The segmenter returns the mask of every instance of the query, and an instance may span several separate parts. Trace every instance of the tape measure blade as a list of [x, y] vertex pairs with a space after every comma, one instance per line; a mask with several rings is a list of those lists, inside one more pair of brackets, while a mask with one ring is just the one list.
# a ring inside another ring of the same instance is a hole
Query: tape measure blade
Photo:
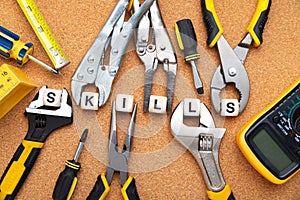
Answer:
[[42, 44], [50, 59], [56, 69], [59, 69], [69, 64], [69, 60], [66, 57], [61, 48], [43, 17], [41, 13], [33, 0], [17, 0], [17, 1], [23, 12], [30, 24], [36, 34], [38, 38]]

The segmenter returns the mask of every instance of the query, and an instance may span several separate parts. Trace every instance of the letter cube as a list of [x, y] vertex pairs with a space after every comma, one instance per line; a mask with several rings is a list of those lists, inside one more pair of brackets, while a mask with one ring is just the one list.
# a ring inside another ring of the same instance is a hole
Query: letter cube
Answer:
[[221, 104], [221, 116], [238, 116], [239, 112], [239, 101], [236, 99], [222, 99]]
[[43, 98], [43, 102], [45, 106], [58, 107], [62, 106], [61, 105], [61, 100], [62, 90], [48, 89], [48, 87], [45, 91]]
[[80, 105], [82, 109], [87, 110], [98, 110], [98, 105], [99, 95], [98, 93], [90, 92], [83, 92], [81, 98], [81, 105]]
[[194, 117], [199, 116], [200, 116], [201, 104], [200, 100], [199, 99], [185, 98], [184, 101], [184, 116]]
[[128, 113], [132, 112], [133, 109], [134, 97], [135, 96], [123, 94], [118, 94], [116, 98], [116, 111], [123, 112], [130, 112]]
[[166, 113], [167, 101], [167, 97], [162, 96], [158, 96], [152, 95], [150, 97], [149, 108], [149, 112], [154, 113], [162, 114]]

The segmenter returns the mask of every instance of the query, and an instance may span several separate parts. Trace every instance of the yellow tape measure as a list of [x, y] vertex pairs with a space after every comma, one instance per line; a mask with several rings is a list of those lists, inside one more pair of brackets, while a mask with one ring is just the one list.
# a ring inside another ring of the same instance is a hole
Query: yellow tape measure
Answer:
[[42, 16], [35, 3], [33, 0], [17, 0], [18, 3], [21, 8], [27, 19], [31, 25], [34, 31], [38, 37], [44, 48], [51, 60], [53, 64], [56, 69], [59, 69], [69, 64], [69, 60], [67, 59], [51, 31], [46, 22]]
[[6, 64], [3, 64], [0, 68], [0, 119], [10, 110], [22, 99], [32, 90], [35, 88], [35, 84], [28, 78], [24, 72], [17, 68]]

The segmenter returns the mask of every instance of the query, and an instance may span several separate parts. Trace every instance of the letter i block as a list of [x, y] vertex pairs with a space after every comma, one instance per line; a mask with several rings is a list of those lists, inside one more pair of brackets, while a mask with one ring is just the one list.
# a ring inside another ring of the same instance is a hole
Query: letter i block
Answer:
[[221, 104], [221, 116], [238, 116], [239, 112], [239, 101], [236, 99], [222, 99]]
[[48, 89], [48, 87], [45, 91], [43, 99], [43, 102], [45, 106], [58, 107], [62, 106], [61, 105], [61, 100], [62, 90]]
[[167, 97], [161, 96], [157, 96], [151, 95], [150, 97], [149, 108], [149, 112], [155, 113], [162, 114], [166, 113], [167, 101]]
[[98, 103], [99, 95], [98, 93], [90, 92], [83, 92], [81, 98], [81, 108], [85, 110], [98, 110]]
[[184, 116], [195, 117], [200, 116], [201, 104], [200, 100], [198, 99], [185, 98], [184, 101]]
[[128, 113], [132, 112], [133, 108], [133, 106], [134, 96], [130, 95], [122, 94], [118, 94], [116, 98], [116, 110], [120, 112], [130, 112]]

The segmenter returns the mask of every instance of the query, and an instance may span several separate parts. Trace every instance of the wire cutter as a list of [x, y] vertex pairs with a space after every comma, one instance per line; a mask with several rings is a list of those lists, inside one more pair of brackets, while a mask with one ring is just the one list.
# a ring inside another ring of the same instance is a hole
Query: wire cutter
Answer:
[[122, 153], [119, 153], [118, 150], [116, 120], [116, 109], [115, 102], [113, 102], [112, 109], [111, 122], [109, 143], [108, 150], [108, 157], [109, 161], [108, 164], [106, 174], [99, 175], [95, 184], [87, 199], [90, 200], [96, 200], [100, 199], [103, 200], [107, 195], [110, 189], [110, 185], [112, 181], [113, 176], [115, 172], [120, 172], [120, 181], [122, 189], [121, 188], [122, 195], [125, 200], [139, 200], [139, 198], [136, 187], [134, 178], [128, 175], [128, 163], [134, 130], [136, 117], [137, 108], [137, 104], [135, 104], [129, 126], [125, 141], [123, 146]]
[[236, 88], [240, 93], [240, 105], [239, 114], [246, 108], [250, 93], [250, 83], [248, 75], [244, 66], [244, 62], [245, 60], [252, 41], [254, 42], [254, 46], [257, 47], [263, 42], [262, 38], [263, 30], [266, 24], [271, 4], [271, 0], [258, 0], [258, 4], [253, 17], [247, 29], [248, 32], [235, 49], [233, 50], [228, 43], [223, 35], [223, 30], [216, 13], [213, 0], [201, 0], [201, 4], [204, 21], [206, 25], [208, 36], [207, 43], [211, 48], [217, 45], [221, 63], [214, 74], [211, 83], [211, 96], [212, 104], [216, 112], [220, 114], [221, 108], [220, 110], [221, 103], [220, 96], [221, 90], [225, 88], [227, 83], [234, 83]]
[[[130, 39], [135, 28], [140, 19], [149, 8], [154, 0], [146, 0], [142, 5], [130, 18], [127, 22], [124, 22], [125, 12], [126, 14], [126, 8], [130, 9], [133, 0], [120, 0], [117, 4], [100, 32], [92, 45], [83, 58], [72, 78], [71, 88], [74, 100], [78, 106], [80, 102], [83, 87], [89, 84], [95, 84], [99, 91], [99, 107], [106, 103], [110, 94], [112, 84], [114, 79], [117, 74]], [[108, 65], [104, 65], [105, 55], [109, 45], [109, 42], [111, 47], [109, 52], [110, 56]]]
[[221, 140], [226, 130], [225, 128], [216, 128], [214, 121], [211, 114], [205, 104], [201, 103], [200, 106], [200, 127], [193, 127], [185, 125], [183, 121], [184, 119], [184, 107], [182, 101], [176, 108], [173, 113], [171, 119], [171, 130], [176, 140], [182, 144], [186, 148], [190, 151], [199, 164], [201, 170], [208, 188], [207, 193], [208, 197], [212, 200], [222, 199], [234, 200], [234, 197], [229, 185], [225, 183], [220, 167], [218, 157], [219, 149]]
[[[136, 38], [136, 50], [138, 55], [144, 64], [145, 66], [144, 94], [144, 100], [143, 111], [147, 112], [148, 109], [150, 96], [152, 88], [154, 74], [159, 64], [162, 63], [165, 70], [167, 74], [167, 109], [168, 113], [172, 113], [172, 105], [174, 93], [175, 80], [176, 76], [177, 66], [177, 60], [173, 46], [170, 39], [164, 23], [162, 19], [159, 7], [157, 0], [154, 1], [149, 11], [146, 12], [144, 16], [140, 21], [137, 29]], [[138, 11], [139, 5], [139, 0], [133, 0], [133, 6], [134, 12]]]

